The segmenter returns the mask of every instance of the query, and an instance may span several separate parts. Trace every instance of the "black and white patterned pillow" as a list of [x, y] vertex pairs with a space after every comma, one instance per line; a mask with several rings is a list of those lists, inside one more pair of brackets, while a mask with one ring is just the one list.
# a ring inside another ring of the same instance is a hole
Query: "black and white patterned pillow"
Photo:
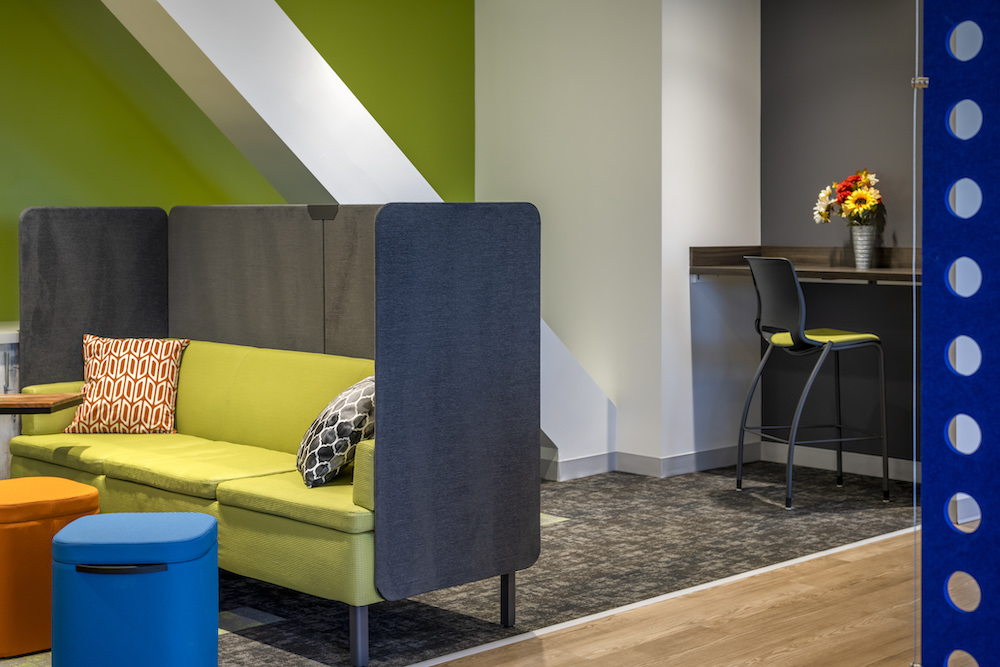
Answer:
[[297, 455], [297, 468], [302, 475], [306, 486], [312, 488], [329, 482], [354, 458], [356, 446], [359, 441], [374, 437], [375, 425], [375, 389], [374, 376], [370, 376], [345, 390], [326, 406], [307, 431], [300, 444]]

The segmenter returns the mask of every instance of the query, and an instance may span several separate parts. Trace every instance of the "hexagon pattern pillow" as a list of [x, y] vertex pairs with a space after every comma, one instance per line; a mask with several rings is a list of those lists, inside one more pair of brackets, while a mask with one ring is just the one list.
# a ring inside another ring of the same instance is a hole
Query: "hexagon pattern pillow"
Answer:
[[104, 338], [86, 334], [83, 343], [84, 367], [83, 404], [78, 408], [71, 424], [63, 430], [67, 433], [173, 433], [177, 386], [181, 354], [190, 342], [186, 339], [169, 340], [136, 338], [120, 339]]
[[306, 486], [312, 488], [330, 482], [354, 457], [357, 443], [375, 436], [375, 385], [373, 375], [345, 390], [326, 406], [307, 431], [300, 444], [297, 455], [297, 468], [302, 475]]

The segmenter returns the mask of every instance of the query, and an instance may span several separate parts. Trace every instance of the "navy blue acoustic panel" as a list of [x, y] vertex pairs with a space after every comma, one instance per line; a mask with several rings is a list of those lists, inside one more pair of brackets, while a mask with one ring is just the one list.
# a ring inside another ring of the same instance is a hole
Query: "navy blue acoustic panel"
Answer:
[[[922, 665], [945, 667], [954, 656], [970, 655], [982, 666], [995, 665], [1000, 654], [1000, 579], [998, 575], [1000, 534], [1000, 413], [997, 402], [1000, 374], [1000, 225], [1000, 90], [995, 79], [1000, 68], [1000, 4], [995, 0], [926, 0], [924, 7], [924, 72], [931, 84], [924, 94], [923, 164], [923, 263], [921, 368], [922, 378], [921, 400], [923, 553], [922, 588]], [[982, 522], [965, 522], [953, 512], [974, 519], [977, 502]]]
[[168, 332], [167, 217], [163, 209], [148, 207], [38, 207], [25, 209], [19, 219], [20, 309], [21, 386], [83, 379], [82, 336], [87, 333], [111, 337], [164, 337]]
[[537, 210], [529, 204], [481, 204], [389, 204], [380, 209], [375, 220], [375, 297], [377, 416], [375, 515], [375, 579], [380, 595], [390, 600], [526, 569], [539, 555], [540, 431], [539, 382], [540, 344], [540, 223]]

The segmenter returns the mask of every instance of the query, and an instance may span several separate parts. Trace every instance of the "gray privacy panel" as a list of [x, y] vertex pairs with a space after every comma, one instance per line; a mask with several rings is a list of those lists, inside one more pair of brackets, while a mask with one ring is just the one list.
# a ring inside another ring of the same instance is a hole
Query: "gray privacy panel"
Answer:
[[378, 212], [376, 222], [376, 368], [377, 408], [375, 518], [375, 583], [382, 597], [393, 600], [531, 567], [539, 555], [540, 431], [539, 393], [540, 317], [540, 223], [537, 210], [529, 204], [388, 204]]
[[294, 206], [180, 206], [171, 209], [169, 221], [170, 336], [270, 348], [315, 352], [324, 352], [323, 222], [311, 219], [306, 205]]
[[[324, 219], [325, 289], [325, 353], [372, 359], [375, 354], [375, 217], [381, 205], [341, 205], [335, 208], [335, 217]], [[314, 211], [334, 207], [310, 207]]]
[[167, 214], [160, 208], [74, 207], [40, 207], [23, 210], [19, 222], [20, 304], [20, 377], [22, 386], [52, 382], [83, 379], [82, 337], [85, 332], [110, 337], [164, 337], [168, 331], [167, 268]]

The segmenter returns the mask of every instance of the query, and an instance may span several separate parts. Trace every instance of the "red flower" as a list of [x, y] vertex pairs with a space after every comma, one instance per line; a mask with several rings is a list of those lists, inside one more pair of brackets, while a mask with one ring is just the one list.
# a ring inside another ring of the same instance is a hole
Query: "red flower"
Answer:
[[837, 185], [837, 204], [843, 204], [854, 189], [856, 189], [856, 185], [860, 182], [861, 178], [859, 175], [855, 174], [847, 178]]

